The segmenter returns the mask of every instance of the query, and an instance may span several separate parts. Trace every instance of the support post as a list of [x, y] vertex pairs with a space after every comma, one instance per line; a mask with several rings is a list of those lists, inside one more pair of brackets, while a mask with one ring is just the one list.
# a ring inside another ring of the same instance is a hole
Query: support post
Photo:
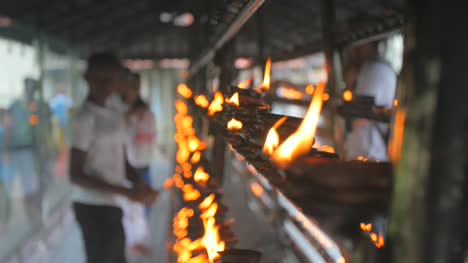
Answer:
[[331, 113], [332, 132], [334, 141], [334, 146], [338, 153], [344, 155], [343, 122], [337, 113], [337, 103], [342, 90], [342, 83], [341, 62], [340, 53], [336, 47], [336, 42], [334, 30], [335, 30], [335, 0], [321, 0], [320, 4], [323, 42], [326, 61], [326, 68], [328, 76], [327, 85], [327, 90], [330, 94], [332, 99], [331, 104], [332, 115]]
[[440, 262], [462, 263], [466, 244], [466, 214], [467, 182], [466, 178], [467, 156], [467, 134], [468, 108], [466, 102], [468, 91], [466, 87], [466, 70], [468, 66], [468, 33], [463, 27], [466, 17], [461, 8], [440, 0], [421, 1], [417, 0], [407, 0], [410, 12], [405, 29], [405, 60], [399, 90], [403, 91], [400, 110], [406, 113], [403, 147], [400, 160], [396, 167], [395, 182], [389, 229], [389, 236], [392, 246], [393, 262], [433, 263]]

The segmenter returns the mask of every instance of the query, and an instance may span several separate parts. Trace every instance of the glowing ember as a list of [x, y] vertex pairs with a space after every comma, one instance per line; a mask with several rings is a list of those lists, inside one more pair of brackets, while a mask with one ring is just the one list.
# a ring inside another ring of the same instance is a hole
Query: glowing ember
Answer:
[[287, 168], [294, 159], [300, 156], [307, 154], [310, 150], [313, 144], [314, 137], [322, 106], [324, 89], [326, 84], [322, 83], [317, 86], [317, 87], [306, 115], [296, 132], [286, 139], [273, 153], [271, 157], [275, 164], [282, 169]]
[[368, 224], [362, 223], [361, 222], [360, 227], [363, 232], [368, 232], [372, 231], [372, 224]]
[[209, 174], [204, 171], [203, 167], [198, 167], [194, 175], [194, 178], [195, 182], [201, 185], [206, 185], [206, 184], [210, 178]]
[[263, 191], [264, 192], [262, 187], [258, 184], [254, 182], [250, 185], [250, 189], [254, 196], [259, 197], [263, 195]]
[[283, 118], [279, 119], [269, 131], [266, 138], [264, 146], [262, 151], [264, 155], [270, 156], [277, 147], [278, 147], [280, 138], [277, 132], [277, 130], [287, 119], [287, 117], [281, 117]]
[[201, 157], [201, 153], [199, 151], [195, 152], [192, 156], [191, 161], [192, 164], [196, 164], [200, 161]]
[[349, 102], [352, 101], [353, 97], [352, 91], [348, 90], [345, 90], [342, 95], [342, 97], [345, 102]]
[[177, 91], [182, 97], [187, 99], [191, 97], [192, 95], [192, 91], [187, 85], [183, 84], [179, 84], [177, 88]]
[[234, 118], [232, 118], [227, 124], [227, 129], [233, 131], [241, 130], [243, 127], [243, 126], [242, 122], [237, 120]]
[[226, 98], [226, 103], [233, 105], [238, 106], [240, 105], [239, 100], [239, 94], [237, 91], [231, 98], [227, 99]]
[[214, 116], [217, 112], [221, 112], [223, 110], [223, 106], [224, 98], [221, 92], [220, 93], [219, 91], [215, 93], [214, 98], [214, 99], [209, 106], [208, 111], [208, 115], [210, 116]]
[[250, 79], [245, 80], [238, 84], [238, 88], [242, 89], [246, 89], [250, 86], [251, 86], [253, 82], [253, 78], [248, 78]]
[[306, 90], [305, 88], [307, 94], [309, 95], [313, 95], [314, 91], [315, 90], [313, 85], [311, 84], [310, 84], [306, 86]]
[[197, 95], [199, 96], [195, 96], [194, 99], [195, 104], [201, 107], [202, 108], [207, 108], [209, 106], [209, 102], [207, 98], [203, 95]]
[[335, 153], [335, 149], [333, 147], [326, 145], [324, 145], [320, 147], [319, 150], [325, 152], [331, 153]]

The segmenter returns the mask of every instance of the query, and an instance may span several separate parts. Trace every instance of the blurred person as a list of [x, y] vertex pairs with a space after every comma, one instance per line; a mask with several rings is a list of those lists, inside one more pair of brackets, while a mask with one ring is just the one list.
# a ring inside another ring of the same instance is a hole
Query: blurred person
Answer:
[[[360, 67], [355, 82], [355, 88], [354, 93], [356, 97], [361, 96], [373, 97], [375, 106], [380, 106], [391, 110], [395, 96], [397, 76], [390, 63], [383, 58], [379, 56], [378, 42], [371, 42], [355, 48], [355, 53]], [[346, 138], [346, 154], [348, 159], [355, 159], [361, 156], [371, 160], [384, 161], [388, 161], [387, 150], [387, 139], [389, 131], [389, 125], [366, 119], [354, 119], [351, 124], [351, 131]]]
[[66, 93], [65, 87], [61, 84], [60, 84], [55, 95], [49, 100], [49, 105], [53, 115], [58, 119], [58, 122], [62, 130], [65, 130], [68, 120], [68, 113], [72, 105], [72, 103], [71, 99]]
[[[136, 170], [138, 174], [147, 184], [151, 185], [150, 165], [152, 161], [155, 135], [155, 118], [148, 105], [140, 96], [140, 74], [129, 72], [127, 81], [128, 85], [126, 89], [122, 91], [122, 98], [128, 109], [125, 118], [127, 132], [126, 143], [126, 149], [129, 162]], [[149, 255], [149, 250], [144, 244], [148, 227], [146, 219], [149, 217], [149, 207], [147, 206], [145, 211], [143, 206], [130, 202], [124, 210], [124, 225], [128, 238], [129, 252], [134, 255], [141, 256]]]
[[76, 218], [81, 229], [86, 251], [87, 263], [121, 263], [126, 262], [125, 253], [125, 236], [122, 221], [122, 206], [127, 199], [138, 203], [149, 204], [155, 201], [157, 194], [153, 189], [142, 180], [128, 162], [125, 156], [125, 128], [122, 115], [107, 107], [107, 101], [118, 85], [118, 76], [122, 69], [117, 58], [112, 53], [97, 53], [89, 57], [87, 69], [84, 75], [89, 87], [88, 97], [80, 109], [76, 112], [72, 123], [73, 133], [71, 144], [71, 150], [70, 170], [71, 180], [74, 185], [73, 198], [73, 206]]
[[0, 109], [0, 233], [6, 228], [9, 220], [10, 214], [10, 199], [11, 183], [12, 174], [9, 170], [7, 145], [8, 139], [8, 129], [10, 124], [7, 111], [4, 109]]

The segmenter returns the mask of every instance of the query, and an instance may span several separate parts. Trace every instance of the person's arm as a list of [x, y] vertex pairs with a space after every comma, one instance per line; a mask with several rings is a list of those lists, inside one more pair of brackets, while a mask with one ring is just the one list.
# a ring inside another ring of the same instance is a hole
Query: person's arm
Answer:
[[97, 177], [87, 175], [83, 168], [84, 168], [86, 157], [87, 159], [87, 152], [80, 150], [76, 148], [71, 148], [70, 171], [70, 178], [72, 183], [80, 186], [84, 188], [88, 188], [94, 190], [107, 193], [118, 194], [128, 197], [130, 197], [130, 189], [124, 187], [112, 185]]

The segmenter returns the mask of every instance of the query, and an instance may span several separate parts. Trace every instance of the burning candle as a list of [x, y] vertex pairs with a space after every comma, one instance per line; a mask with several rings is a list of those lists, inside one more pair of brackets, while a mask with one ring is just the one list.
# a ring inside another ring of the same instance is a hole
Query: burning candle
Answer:
[[223, 110], [223, 106], [224, 98], [221, 92], [217, 91], [214, 96], [214, 100], [211, 103], [208, 108], [208, 115], [210, 116], [214, 116], [217, 112], [221, 112]]
[[242, 122], [237, 120], [234, 118], [232, 118], [227, 124], [227, 129], [231, 131], [237, 131], [242, 129], [243, 127], [243, 126]]
[[187, 85], [183, 84], [179, 84], [177, 88], [177, 91], [183, 98], [188, 99], [191, 97], [192, 97], [192, 91]]
[[252, 86], [253, 80], [253, 78], [249, 78], [249, 79], [243, 81], [238, 84], [238, 88], [241, 89], [247, 89], [251, 84]]
[[278, 133], [277, 130], [287, 119], [287, 117], [283, 117], [277, 121], [269, 131], [266, 138], [264, 146], [262, 151], [266, 156], [270, 156], [277, 147], [278, 147], [280, 138]]
[[345, 90], [342, 95], [343, 101], [348, 102], [352, 101], [353, 97], [352, 91], [350, 90]]
[[259, 93], [265, 93], [270, 89], [271, 79], [271, 58], [268, 58], [265, 65], [264, 76], [263, 81], [260, 87], [254, 89]]
[[209, 106], [209, 102], [207, 98], [203, 95], [197, 95], [199, 96], [195, 96], [194, 99], [195, 104], [201, 107], [202, 108], [207, 108]]
[[237, 106], [238, 108], [240, 104], [239, 99], [239, 94], [237, 91], [231, 98], [227, 99], [226, 98], [226, 103]]
[[198, 167], [194, 175], [194, 178], [195, 182], [199, 184], [205, 186], [208, 181], [210, 178], [209, 174], [204, 171], [203, 167], [199, 166], [201, 167]]

